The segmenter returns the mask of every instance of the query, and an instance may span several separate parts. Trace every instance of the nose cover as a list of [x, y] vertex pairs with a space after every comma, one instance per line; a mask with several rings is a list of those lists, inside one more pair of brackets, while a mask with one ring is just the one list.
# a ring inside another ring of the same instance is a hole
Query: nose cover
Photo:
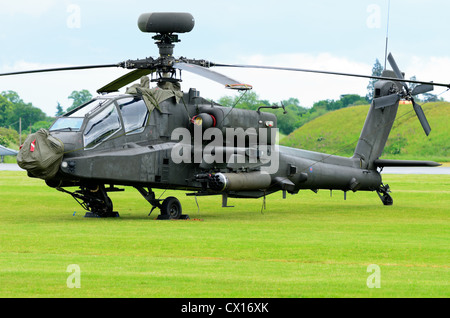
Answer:
[[56, 175], [62, 160], [64, 152], [64, 145], [62, 141], [50, 135], [48, 130], [41, 129], [35, 133], [29, 135], [23, 144], [17, 156], [18, 165], [23, 169], [27, 170], [30, 175], [42, 179], [51, 179]]

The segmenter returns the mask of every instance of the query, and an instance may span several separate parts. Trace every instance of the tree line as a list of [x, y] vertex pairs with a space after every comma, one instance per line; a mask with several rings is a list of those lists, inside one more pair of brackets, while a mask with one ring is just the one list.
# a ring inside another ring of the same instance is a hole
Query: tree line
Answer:
[[[64, 111], [60, 103], [57, 103], [55, 116], [48, 116], [40, 109], [34, 106], [30, 103], [25, 103], [15, 91], [5, 91], [0, 94], [0, 144], [6, 146], [19, 143], [18, 131], [21, 127], [24, 136], [29, 132], [33, 133], [42, 128], [48, 129], [57, 116], [60, 116], [73, 109], [90, 100], [93, 96], [87, 90], [73, 91], [68, 98], [73, 100], [73, 104]], [[307, 122], [322, 115], [326, 112], [353, 105], [366, 103], [365, 99], [358, 95], [350, 94], [352, 95], [342, 95], [339, 100], [323, 100], [314, 104], [312, 108], [308, 108], [301, 106], [299, 100], [295, 98], [290, 98], [282, 102], [287, 112], [285, 115], [283, 109], [263, 109], [263, 111], [274, 113], [278, 119], [277, 123], [281, 133], [287, 135]], [[219, 103], [224, 106], [235, 107], [243, 109], [256, 110], [262, 106], [273, 106], [274, 104], [267, 100], [260, 100], [255, 92], [248, 92], [240, 96], [232, 97], [228, 96], [220, 98]]]
[[[287, 135], [300, 127], [306, 123], [330, 111], [332, 111], [350, 106], [368, 104], [366, 98], [355, 94], [351, 94], [341, 95], [339, 100], [331, 100], [333, 99], [322, 100], [313, 104], [311, 108], [301, 106], [298, 98], [291, 98], [282, 101], [276, 105], [267, 100], [263, 100], [259, 99], [257, 93], [246, 91], [243, 95], [232, 97], [227, 96], [219, 99], [219, 104], [230, 107], [234, 107], [243, 109], [256, 110], [260, 107], [279, 106], [280, 108], [276, 109], [264, 108], [262, 111], [274, 113], [277, 117], [277, 126], [282, 134]], [[284, 109], [280, 106], [284, 105]], [[283, 114], [285, 110], [287, 113]]]
[[[18, 145], [20, 142], [19, 132], [21, 129], [23, 138], [29, 133], [33, 133], [42, 128], [48, 129], [56, 117], [65, 113], [59, 102], [57, 103], [55, 116], [49, 116], [39, 108], [32, 105], [32, 103], [27, 103], [22, 100], [17, 92], [11, 91], [4, 91], [0, 93], [0, 145], [6, 146], [13, 145]], [[69, 111], [90, 100], [92, 96], [89, 91], [85, 90], [74, 91], [67, 97], [73, 100], [72, 105], [65, 111]]]

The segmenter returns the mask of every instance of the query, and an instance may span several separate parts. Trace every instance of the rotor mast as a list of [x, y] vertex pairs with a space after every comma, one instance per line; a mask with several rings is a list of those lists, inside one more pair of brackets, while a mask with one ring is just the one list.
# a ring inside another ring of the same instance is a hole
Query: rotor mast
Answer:
[[166, 81], [175, 82], [179, 82], [182, 80], [180, 78], [176, 78], [176, 70], [171, 67], [174, 59], [173, 55], [175, 44], [173, 43], [180, 42], [178, 35], [168, 34], [158, 34], [152, 37], [152, 38], [156, 40], [155, 44], [156, 44], [159, 50], [159, 59], [161, 63], [162, 68], [157, 70], [157, 78], [151, 80], [158, 82], [168, 82]]
[[138, 26], [141, 31], [147, 33], [156, 33], [156, 35], [152, 37], [159, 50], [159, 57], [156, 61], [156, 65], [155, 70], [157, 74], [157, 78], [151, 81], [162, 82], [178, 82], [182, 80], [176, 77], [176, 70], [172, 67], [174, 63], [174, 59], [173, 55], [175, 43], [180, 42], [178, 35], [173, 33], [185, 33], [189, 32], [193, 29], [195, 22], [193, 16], [189, 13], [158, 12], [141, 14], [138, 20]]

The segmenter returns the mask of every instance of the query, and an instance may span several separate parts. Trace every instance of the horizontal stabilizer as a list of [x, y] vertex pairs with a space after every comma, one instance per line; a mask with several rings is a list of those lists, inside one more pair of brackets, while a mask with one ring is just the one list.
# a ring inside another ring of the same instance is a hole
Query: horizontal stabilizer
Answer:
[[380, 159], [376, 159], [373, 164], [377, 167], [433, 167], [440, 166], [441, 164], [431, 161], [427, 161], [405, 160], [398, 160]]

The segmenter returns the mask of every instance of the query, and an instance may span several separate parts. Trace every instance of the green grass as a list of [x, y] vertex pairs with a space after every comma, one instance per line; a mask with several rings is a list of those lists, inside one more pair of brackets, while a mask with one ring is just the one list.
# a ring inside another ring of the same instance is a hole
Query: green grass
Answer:
[[[0, 297], [287, 297], [450, 297], [449, 242], [450, 176], [426, 175], [385, 175], [383, 180], [393, 188], [394, 206], [384, 207], [375, 193], [348, 193], [346, 202], [341, 192], [320, 191], [317, 195], [307, 190], [283, 200], [280, 193], [267, 197], [267, 209], [261, 212], [262, 200], [228, 200], [236, 208], [221, 208], [220, 197], [199, 197], [199, 213], [194, 198], [185, 196], [182, 192], [166, 192], [163, 197], [175, 195], [182, 201], [184, 212], [190, 214], [191, 221], [156, 221], [156, 213], [148, 218], [149, 204], [133, 189], [111, 195], [121, 219], [83, 219], [84, 212], [71, 197], [47, 187], [43, 181], [29, 178], [23, 172], [0, 172]], [[66, 281], [70, 274], [65, 271], [70, 264], [78, 264], [81, 270], [81, 288], [67, 288]], [[369, 264], [379, 265], [381, 272], [381, 288], [369, 289], [366, 284]]]
[[[448, 132], [448, 118], [450, 118], [450, 103], [446, 102], [424, 103], [423, 108], [432, 130], [428, 138], [425, 134], [411, 105], [400, 105], [399, 110], [382, 157], [386, 159], [431, 160], [442, 162], [450, 162], [450, 140]], [[327, 113], [304, 125], [289, 135], [280, 140], [280, 144], [287, 146], [328, 153], [344, 156], [351, 156], [354, 151], [370, 106], [354, 106]]]

